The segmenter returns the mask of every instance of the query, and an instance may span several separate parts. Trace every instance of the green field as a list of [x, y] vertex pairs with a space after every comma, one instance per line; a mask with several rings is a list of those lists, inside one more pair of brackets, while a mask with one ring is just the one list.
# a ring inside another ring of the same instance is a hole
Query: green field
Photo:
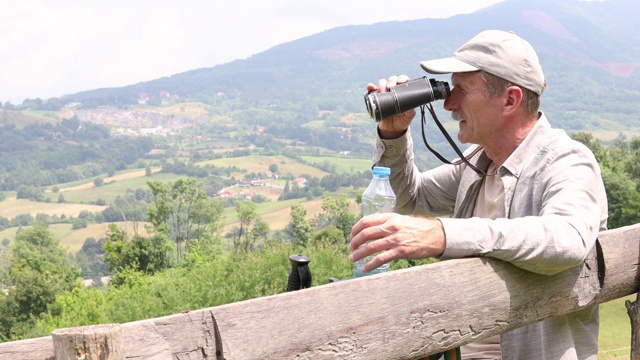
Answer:
[[44, 123], [56, 124], [60, 121], [51, 116], [56, 116], [56, 112], [44, 111], [7, 111], [3, 109], [0, 109], [0, 118], [5, 119], [3, 125], [14, 125], [18, 128], [23, 128], [31, 124]]
[[86, 182], [77, 186], [75, 189], [63, 189], [58, 193], [47, 193], [46, 196], [53, 202], [57, 202], [60, 193], [64, 196], [65, 202], [70, 203], [92, 203], [99, 199], [101, 199], [109, 203], [116, 199], [120, 195], [124, 195], [128, 189], [135, 189], [139, 188], [148, 189], [147, 181], [166, 182], [175, 181], [186, 176], [173, 174], [157, 173], [149, 177], [145, 176], [133, 177], [127, 179], [111, 181], [107, 178], [103, 184], [97, 187], [93, 186], [93, 182]]
[[367, 171], [371, 171], [372, 161], [369, 159], [361, 159], [349, 158], [330, 156], [301, 156], [302, 159], [307, 162], [314, 165], [319, 166], [324, 163], [328, 163], [330, 166], [335, 167], [337, 173], [349, 173]]
[[637, 295], [633, 295], [611, 301], [600, 305], [600, 312], [599, 353], [598, 359], [605, 359], [609, 360], [616, 359], [630, 359], [631, 327], [624, 303], [626, 300], [635, 301]]

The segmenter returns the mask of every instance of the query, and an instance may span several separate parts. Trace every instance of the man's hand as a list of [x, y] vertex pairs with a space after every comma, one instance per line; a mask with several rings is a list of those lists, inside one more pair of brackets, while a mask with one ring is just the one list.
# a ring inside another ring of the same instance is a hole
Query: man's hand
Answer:
[[[403, 135], [409, 127], [416, 113], [414, 108], [406, 112], [384, 119], [378, 123], [379, 133], [382, 139], [394, 139]], [[372, 83], [367, 84], [367, 91], [371, 92], [374, 91], [387, 92], [390, 88], [399, 84], [405, 83], [410, 80], [408, 76], [404, 75], [392, 76], [387, 79], [380, 79], [377, 86]]]
[[[363, 267], [363, 271], [367, 272], [395, 259], [420, 259], [440, 256], [444, 252], [446, 241], [442, 225], [438, 219], [416, 217], [389, 213], [381, 213], [366, 216], [359, 220], [352, 229], [349, 249], [353, 252], [349, 257], [350, 261], [354, 262], [372, 254], [380, 252], [377, 256]], [[366, 245], [359, 248], [362, 244]]]

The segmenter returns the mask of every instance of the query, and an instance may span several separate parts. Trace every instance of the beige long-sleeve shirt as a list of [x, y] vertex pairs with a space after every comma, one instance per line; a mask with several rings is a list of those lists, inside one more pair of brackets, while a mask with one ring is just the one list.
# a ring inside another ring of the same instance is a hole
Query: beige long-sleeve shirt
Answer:
[[[375, 165], [391, 167], [391, 183], [397, 197], [396, 212], [404, 214], [425, 214], [433, 213], [452, 216], [440, 218], [446, 235], [446, 248], [441, 260], [477, 256], [485, 256], [507, 261], [518, 267], [536, 273], [550, 275], [581, 266], [593, 249], [599, 232], [606, 229], [607, 213], [607, 200], [597, 161], [588, 148], [570, 138], [564, 131], [552, 128], [542, 113], [537, 123], [520, 145], [497, 171], [504, 187], [504, 217], [496, 219], [474, 217], [473, 213], [483, 178], [465, 165], [445, 165], [421, 173], [414, 164], [412, 139], [409, 132], [395, 140], [383, 140], [378, 137], [373, 161]], [[503, 359], [589, 360], [597, 358], [598, 320], [598, 305], [574, 313], [549, 319], [501, 334], [501, 347]], [[482, 150], [469, 159], [480, 169], [487, 169], [490, 161]]]

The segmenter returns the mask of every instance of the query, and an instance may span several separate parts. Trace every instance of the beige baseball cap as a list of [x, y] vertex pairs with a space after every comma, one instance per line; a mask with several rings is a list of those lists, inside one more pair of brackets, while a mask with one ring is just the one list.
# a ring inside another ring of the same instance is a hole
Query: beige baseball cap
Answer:
[[546, 84], [540, 63], [537, 55], [530, 43], [511, 32], [496, 30], [488, 30], [480, 33], [456, 50], [452, 57], [420, 62], [421, 67], [426, 71], [433, 74], [441, 74], [461, 72], [469, 72], [482, 70], [492, 74], [528, 89], [540, 95], [544, 91]]

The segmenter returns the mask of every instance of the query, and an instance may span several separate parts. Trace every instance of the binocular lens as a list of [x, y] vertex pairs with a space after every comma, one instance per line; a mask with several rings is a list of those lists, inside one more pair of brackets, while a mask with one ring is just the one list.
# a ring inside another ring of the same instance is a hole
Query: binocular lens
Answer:
[[375, 121], [380, 121], [391, 116], [400, 114], [411, 109], [424, 105], [435, 100], [442, 100], [447, 98], [450, 94], [449, 84], [445, 81], [439, 81], [424, 77], [410, 80], [405, 83], [394, 86], [387, 92], [369, 92], [364, 94], [365, 103], [369, 114]]

